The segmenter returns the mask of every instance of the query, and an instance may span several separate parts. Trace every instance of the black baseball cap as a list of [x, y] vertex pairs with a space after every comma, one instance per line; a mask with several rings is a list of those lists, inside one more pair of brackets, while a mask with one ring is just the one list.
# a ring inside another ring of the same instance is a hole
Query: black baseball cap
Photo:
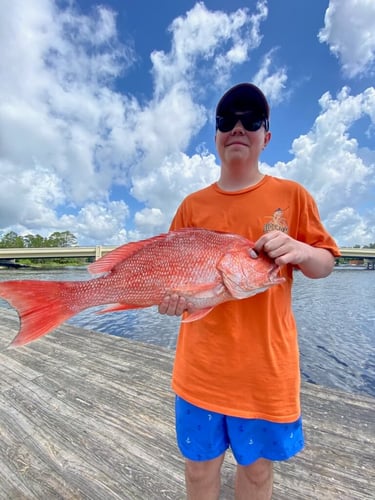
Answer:
[[266, 98], [262, 91], [256, 86], [250, 83], [241, 83], [232, 87], [226, 92], [224, 94], [219, 101], [216, 108], [216, 116], [224, 116], [227, 114], [243, 111], [254, 111], [254, 114], [260, 117], [269, 120], [270, 109]]

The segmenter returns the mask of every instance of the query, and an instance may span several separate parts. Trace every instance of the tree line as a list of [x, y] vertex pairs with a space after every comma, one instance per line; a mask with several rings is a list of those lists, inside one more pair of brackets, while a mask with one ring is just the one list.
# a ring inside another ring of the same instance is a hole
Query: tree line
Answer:
[[24, 236], [18, 235], [15, 231], [11, 231], [0, 236], [0, 248], [33, 248], [56, 247], [69, 247], [77, 245], [77, 237], [69, 231], [51, 233], [48, 237], [44, 237], [38, 234], [34, 235], [32, 234], [28, 234]]
[[[34, 248], [57, 247], [69, 247], [78, 245], [76, 236], [69, 231], [59, 232], [54, 232], [46, 237], [39, 235], [28, 234], [24, 236], [19, 235], [13, 231], [0, 235], [0, 248]], [[13, 267], [31, 267], [40, 266], [50, 268], [58, 266], [74, 265], [74, 266], [87, 264], [91, 259], [76, 257], [58, 257], [50, 258], [21, 259], [4, 259], [0, 261], [0, 266]]]
[[351, 248], [356, 248], [371, 249], [375, 249], [375, 243], [370, 243], [369, 245], [365, 245], [361, 246], [359, 245], [355, 245]]

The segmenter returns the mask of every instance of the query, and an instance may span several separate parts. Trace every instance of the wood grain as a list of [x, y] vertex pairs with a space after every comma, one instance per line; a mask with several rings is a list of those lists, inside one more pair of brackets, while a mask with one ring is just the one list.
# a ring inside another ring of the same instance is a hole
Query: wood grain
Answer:
[[[88, 499], [93, 500], [184, 499], [183, 461], [176, 447], [174, 433], [173, 395], [170, 389], [170, 377], [173, 360], [173, 351], [65, 325], [52, 334], [21, 348], [6, 349], [18, 329], [18, 318], [14, 311], [0, 307], [0, 499]], [[305, 383], [302, 392], [307, 447], [298, 457], [275, 465], [275, 485], [274, 498], [280, 500], [375, 499], [375, 411], [375, 398], [331, 390]], [[233, 457], [228, 452], [223, 468], [222, 500], [233, 498], [233, 476], [235, 467]]]

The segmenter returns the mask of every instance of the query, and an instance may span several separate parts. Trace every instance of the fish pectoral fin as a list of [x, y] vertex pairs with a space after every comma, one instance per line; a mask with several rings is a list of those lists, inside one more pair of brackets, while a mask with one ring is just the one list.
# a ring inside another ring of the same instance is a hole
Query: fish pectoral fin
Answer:
[[109, 306], [96, 312], [96, 314], [103, 314], [111, 312], [121, 311], [124, 310], [142, 308], [143, 306], [134, 305], [121, 303], [117, 303]]
[[215, 308], [213, 307], [207, 307], [209, 308], [200, 309], [191, 313], [185, 312], [186, 316], [182, 319], [181, 323], [189, 323], [200, 319], [204, 317]]
[[174, 293], [180, 296], [187, 297], [205, 298], [210, 297], [216, 297], [220, 295], [225, 291], [225, 286], [221, 283], [214, 282], [216, 283], [208, 283], [196, 285], [180, 286], [177, 288], [169, 291], [169, 293]]
[[266, 285], [255, 288], [253, 290], [247, 291], [246, 291], [242, 294], [241, 292], [237, 293], [236, 298], [238, 299], [242, 299], [254, 296], [255, 295], [263, 292], [267, 290], [272, 286], [275, 284], [271, 283], [270, 284], [266, 284]]

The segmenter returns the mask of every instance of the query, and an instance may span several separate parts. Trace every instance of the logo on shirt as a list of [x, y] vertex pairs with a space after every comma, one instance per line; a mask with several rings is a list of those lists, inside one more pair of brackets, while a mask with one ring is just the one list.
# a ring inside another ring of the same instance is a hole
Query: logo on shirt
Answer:
[[287, 221], [284, 216], [284, 210], [280, 208], [277, 208], [274, 212], [272, 216], [268, 216], [267, 219], [271, 219], [270, 221], [265, 223], [263, 228], [264, 232], [264, 233], [269, 232], [274, 230], [278, 230], [287, 233], [288, 231], [288, 225]]

